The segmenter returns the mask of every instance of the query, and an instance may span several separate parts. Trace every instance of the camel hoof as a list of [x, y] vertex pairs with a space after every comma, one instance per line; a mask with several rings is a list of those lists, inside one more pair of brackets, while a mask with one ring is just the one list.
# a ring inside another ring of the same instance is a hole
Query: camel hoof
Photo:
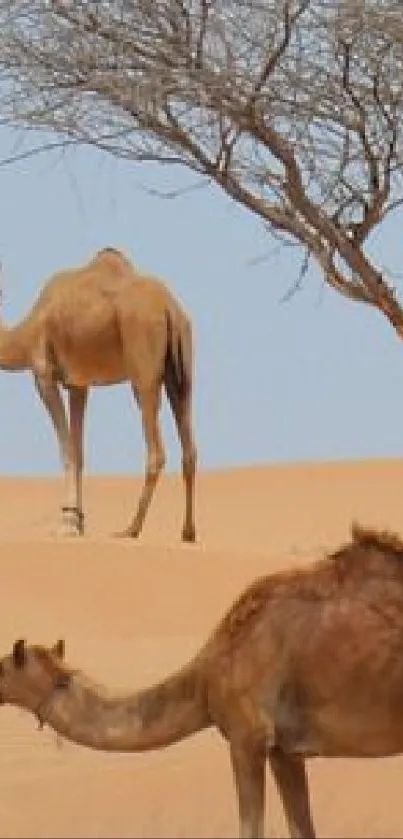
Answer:
[[83, 535], [83, 529], [78, 527], [72, 522], [63, 521], [60, 530], [60, 535], [67, 538], [75, 537], [79, 537]]
[[137, 538], [139, 534], [132, 529], [130, 528], [126, 528], [125, 530], [119, 531], [113, 533], [113, 537], [121, 539], [125, 538], [129, 538], [133, 539]]
[[84, 533], [84, 516], [83, 511], [75, 507], [66, 507], [68, 506], [62, 508], [63, 517], [62, 520], [62, 535], [70, 537], [73, 536], [82, 536]]
[[194, 527], [192, 527], [188, 529], [184, 528], [182, 532], [182, 541], [189, 543], [194, 543], [197, 541], [196, 536], [196, 532]]

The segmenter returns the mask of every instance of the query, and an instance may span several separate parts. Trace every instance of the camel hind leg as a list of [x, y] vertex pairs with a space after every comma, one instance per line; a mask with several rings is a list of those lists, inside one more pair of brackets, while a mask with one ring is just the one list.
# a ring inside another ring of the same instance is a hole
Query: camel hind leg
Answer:
[[194, 506], [197, 453], [192, 428], [192, 412], [191, 387], [187, 382], [180, 391], [177, 385], [173, 371], [167, 366], [164, 380], [167, 395], [176, 425], [182, 449], [182, 469], [185, 491], [185, 510], [182, 537], [183, 541], [196, 542], [196, 535]]
[[128, 308], [121, 306], [118, 311], [118, 318], [122, 344], [122, 351], [126, 369], [126, 378], [130, 382], [135, 401], [140, 410], [146, 449], [145, 477], [137, 507], [131, 521], [125, 530], [115, 535], [120, 536], [139, 537], [161, 472], [165, 464], [165, 454], [160, 430], [159, 415], [164, 365], [166, 353], [167, 331], [166, 319], [164, 313], [154, 312], [148, 300], [137, 298]]
[[146, 462], [145, 479], [136, 511], [130, 524], [125, 530], [116, 535], [121, 536], [128, 536], [134, 538], [138, 537], [142, 529], [158, 480], [159, 476], [165, 465], [165, 454], [159, 426], [159, 412], [161, 396], [161, 388], [159, 384], [144, 390], [140, 390], [132, 383], [133, 394], [140, 408], [147, 453]]

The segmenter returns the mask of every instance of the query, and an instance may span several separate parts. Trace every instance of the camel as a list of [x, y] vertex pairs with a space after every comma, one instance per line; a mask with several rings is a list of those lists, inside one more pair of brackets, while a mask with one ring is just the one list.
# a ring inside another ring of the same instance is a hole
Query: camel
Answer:
[[291, 837], [314, 837], [305, 762], [312, 757], [378, 757], [403, 753], [403, 542], [398, 536], [353, 525], [350, 542], [309, 565], [274, 573], [252, 583], [239, 597], [193, 658], [179, 670], [154, 686], [123, 696], [113, 695], [64, 661], [64, 640], [51, 647], [29, 645], [22, 639], [15, 641], [12, 652], [0, 661], [0, 701], [29, 711], [63, 737], [94, 750], [134, 752], [164, 747], [214, 725], [228, 742], [237, 793], [240, 837], [264, 836], [265, 770], [267, 761], [277, 783]]
[[[140, 533], [160, 474], [165, 464], [165, 457], [158, 419], [162, 385], [165, 389], [175, 421], [182, 449], [182, 468], [185, 491], [185, 511], [182, 539], [191, 542], [196, 540], [194, 517], [194, 491], [196, 464], [196, 450], [192, 428], [192, 330], [189, 318], [165, 285], [158, 279], [140, 274], [120, 251], [108, 247], [100, 251], [83, 267], [54, 274], [46, 283], [28, 315], [12, 329], [0, 324], [0, 369], [32, 371], [37, 391], [48, 413], [56, 432], [65, 479], [65, 501], [62, 508], [62, 528], [69, 534], [81, 534], [85, 531], [82, 498], [83, 444], [84, 419], [89, 388], [129, 381], [141, 413], [147, 452], [146, 474], [137, 509], [129, 526], [118, 535], [137, 537]], [[60, 388], [67, 389], [69, 416], [68, 420]]]

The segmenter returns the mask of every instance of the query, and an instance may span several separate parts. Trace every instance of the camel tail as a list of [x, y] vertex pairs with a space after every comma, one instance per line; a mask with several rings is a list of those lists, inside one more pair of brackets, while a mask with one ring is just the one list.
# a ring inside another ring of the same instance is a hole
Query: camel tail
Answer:
[[166, 363], [165, 366], [165, 376], [173, 387], [179, 396], [183, 395], [190, 390], [192, 382], [193, 364], [193, 359], [192, 330], [190, 322], [184, 312], [173, 309], [167, 310], [167, 323], [168, 329]]
[[164, 681], [150, 688], [136, 693], [134, 711], [139, 724], [136, 739], [135, 750], [145, 750], [165, 747], [188, 737], [210, 726], [211, 722], [208, 711], [205, 692], [196, 665], [191, 664], [171, 676]]

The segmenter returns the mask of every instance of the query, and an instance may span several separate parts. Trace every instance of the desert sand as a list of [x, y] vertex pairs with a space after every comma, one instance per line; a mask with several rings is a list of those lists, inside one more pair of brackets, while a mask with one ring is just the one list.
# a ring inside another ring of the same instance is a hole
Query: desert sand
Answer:
[[[197, 546], [181, 544], [182, 487], [180, 475], [163, 476], [139, 542], [115, 539], [110, 535], [126, 523], [143, 478], [87, 477], [84, 486], [88, 526], [86, 537], [65, 539], [56, 534], [62, 491], [61, 479], [0, 478], [0, 539], [1, 561], [0, 655], [8, 651], [15, 637], [46, 643], [65, 637], [69, 661], [114, 689], [135, 689], [165, 676], [193, 654], [243, 587], [257, 576], [318, 557], [348, 537], [351, 520], [403, 532], [403, 460], [350, 463], [285, 465], [233, 469], [199, 474], [197, 484], [197, 517], [199, 540]], [[59, 746], [51, 730], [38, 731], [34, 718], [6, 706], [0, 709], [0, 837], [228, 837], [237, 835], [236, 804], [226, 745], [215, 731], [208, 731], [161, 751], [136, 755], [99, 754], [64, 742]], [[401, 804], [403, 758], [374, 760], [315, 760], [309, 766], [314, 817], [318, 836], [395, 837], [403, 835], [403, 808]], [[266, 835], [285, 836], [285, 825], [277, 794], [269, 774]]]

